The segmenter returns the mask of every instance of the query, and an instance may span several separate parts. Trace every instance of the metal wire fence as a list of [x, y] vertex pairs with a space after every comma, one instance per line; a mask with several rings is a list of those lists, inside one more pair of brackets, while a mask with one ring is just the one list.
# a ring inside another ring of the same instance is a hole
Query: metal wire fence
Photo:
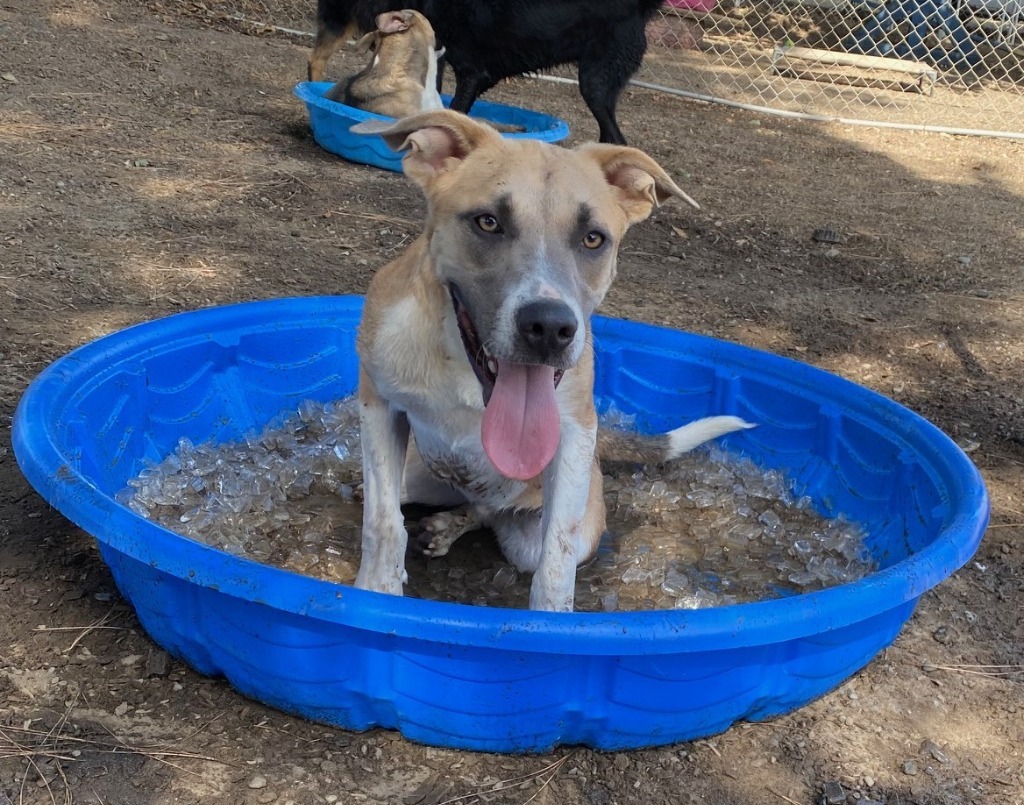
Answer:
[[[648, 27], [649, 50], [635, 83], [667, 92], [780, 114], [889, 126], [1024, 138], [1024, 0], [669, 0]], [[187, 5], [232, 18], [298, 31], [314, 30], [315, 0], [190, 0]]]

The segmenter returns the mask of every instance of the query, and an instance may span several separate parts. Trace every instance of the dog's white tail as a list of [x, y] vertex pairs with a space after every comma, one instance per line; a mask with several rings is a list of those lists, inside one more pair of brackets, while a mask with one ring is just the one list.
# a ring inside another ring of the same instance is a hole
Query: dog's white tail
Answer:
[[697, 420], [667, 433], [650, 435], [600, 428], [598, 434], [598, 456], [603, 460], [615, 462], [622, 461], [638, 463], [660, 462], [675, 459], [707, 441], [732, 432], [757, 426], [735, 416], [714, 416]]
[[713, 416], [694, 421], [665, 434], [668, 441], [666, 453], [666, 460], [675, 459], [707, 441], [732, 432], [757, 427], [755, 425], [735, 416]]

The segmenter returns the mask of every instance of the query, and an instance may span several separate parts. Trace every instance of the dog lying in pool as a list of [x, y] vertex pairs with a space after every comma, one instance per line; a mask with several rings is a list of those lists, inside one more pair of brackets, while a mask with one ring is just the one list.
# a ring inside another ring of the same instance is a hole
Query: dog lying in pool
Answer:
[[356, 132], [381, 134], [392, 148], [404, 150], [403, 171], [422, 188], [429, 204], [425, 231], [398, 259], [378, 270], [368, 291], [358, 338], [364, 489], [362, 556], [356, 586], [402, 595], [408, 537], [400, 507], [405, 502], [462, 507], [426, 520], [422, 545], [429, 556], [442, 554], [456, 537], [481, 523], [492, 528], [506, 557], [523, 571], [534, 572], [529, 606], [540, 610], [572, 611], [576, 567], [593, 556], [606, 523], [598, 453], [652, 461], [671, 459], [712, 438], [750, 425], [735, 417], [706, 417], [659, 437], [599, 435], [593, 397], [594, 364], [589, 321], [615, 276], [617, 250], [627, 227], [646, 218], [657, 204], [674, 197], [696, 205], [649, 156], [631, 147], [589, 144], [570, 150], [532, 140], [506, 140], [489, 127], [457, 113], [436, 110], [387, 125], [373, 120], [352, 128]]
[[647, 48], [645, 24], [655, 16], [663, 0], [435, 0], [317, 0], [317, 36], [308, 63], [309, 81], [321, 81], [329, 58], [349, 34], [369, 31], [377, 14], [406, 5], [424, 13], [434, 27], [457, 82], [450, 108], [469, 114], [476, 99], [504, 79], [569, 63], [578, 64], [579, 91], [598, 124], [601, 142], [626, 144], [617, 121], [616, 107], [623, 88], [640, 67]]
[[442, 53], [437, 52], [434, 31], [426, 17], [416, 11], [407, 9], [379, 14], [376, 20], [376, 29], [362, 38], [358, 45], [373, 51], [370, 62], [363, 70], [346, 80], [335, 84], [324, 97], [365, 111], [396, 118], [443, 107], [437, 86], [437, 63]]

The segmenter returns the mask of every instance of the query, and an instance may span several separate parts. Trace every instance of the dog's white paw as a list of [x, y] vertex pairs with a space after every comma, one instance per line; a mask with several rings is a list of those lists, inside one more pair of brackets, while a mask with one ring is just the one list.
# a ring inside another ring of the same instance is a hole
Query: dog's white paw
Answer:
[[412, 534], [414, 544], [425, 557], [434, 558], [446, 555], [454, 543], [463, 535], [477, 528], [480, 524], [478, 519], [468, 507], [462, 507], [457, 509], [435, 513], [419, 520]]

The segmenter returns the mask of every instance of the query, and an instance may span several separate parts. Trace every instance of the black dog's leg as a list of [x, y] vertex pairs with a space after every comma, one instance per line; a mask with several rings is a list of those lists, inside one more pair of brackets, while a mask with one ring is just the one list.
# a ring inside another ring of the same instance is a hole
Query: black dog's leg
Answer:
[[631, 77], [640, 67], [646, 48], [646, 41], [643, 19], [621, 23], [615, 30], [613, 38], [606, 48], [591, 50], [580, 59], [578, 76], [581, 95], [599, 125], [599, 138], [602, 143], [625, 145], [626, 140], [617, 123], [616, 108], [619, 95]]
[[326, 70], [327, 63], [331, 56], [342, 45], [345, 32], [345, 28], [339, 29], [331, 28], [322, 21], [318, 23], [318, 28], [313, 50], [309, 58], [307, 68], [307, 77], [309, 81], [319, 81], [323, 80]]
[[492, 86], [494, 82], [489, 80], [487, 76], [479, 73], [461, 74], [456, 72], [456, 87], [450, 107], [454, 111], [469, 114], [471, 108], [477, 97]]
[[580, 93], [597, 122], [599, 127], [599, 140], [603, 143], [626, 145], [626, 140], [617, 123], [615, 112], [618, 93], [621, 87], [615, 88], [608, 76], [598, 73], [603, 65], [597, 65], [595, 69], [584, 70], [584, 61], [580, 61], [579, 80]]
[[347, 0], [317, 0], [317, 31], [313, 49], [308, 61], [307, 76], [309, 81], [323, 81], [327, 63], [332, 54], [340, 47], [346, 36], [351, 34], [357, 24], [355, 17], [358, 4]]

